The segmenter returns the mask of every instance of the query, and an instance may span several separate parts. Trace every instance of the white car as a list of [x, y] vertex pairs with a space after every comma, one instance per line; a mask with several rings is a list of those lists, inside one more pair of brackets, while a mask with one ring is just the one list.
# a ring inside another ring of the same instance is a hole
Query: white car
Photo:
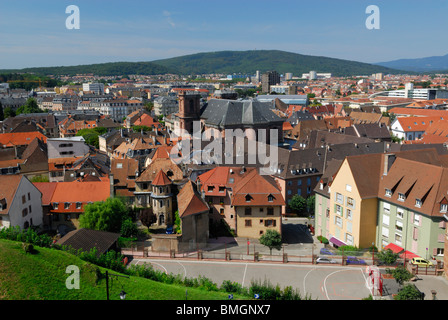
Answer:
[[326, 257], [318, 257], [316, 260], [316, 264], [321, 263], [326, 263], [334, 264], [338, 263], [334, 260]]

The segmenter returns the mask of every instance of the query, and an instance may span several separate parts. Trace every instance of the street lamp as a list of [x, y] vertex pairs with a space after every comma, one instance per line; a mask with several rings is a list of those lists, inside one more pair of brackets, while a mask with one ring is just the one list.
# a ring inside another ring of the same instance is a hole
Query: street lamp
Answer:
[[[108, 270], [107, 272], [106, 270], [106, 286], [107, 300], [109, 300], [109, 277], [113, 276], [118, 277], [130, 278], [129, 277], [129, 276], [114, 274], [109, 274]], [[124, 300], [126, 297], [126, 292], [123, 290], [122, 290], [119, 295], [121, 300]]]

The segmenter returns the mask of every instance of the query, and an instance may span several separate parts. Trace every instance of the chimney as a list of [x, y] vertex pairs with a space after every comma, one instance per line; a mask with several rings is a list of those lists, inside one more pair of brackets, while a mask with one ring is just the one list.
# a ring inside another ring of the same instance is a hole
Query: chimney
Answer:
[[385, 177], [388, 173], [388, 172], [396, 159], [396, 155], [394, 154], [384, 154], [384, 161], [383, 174]]

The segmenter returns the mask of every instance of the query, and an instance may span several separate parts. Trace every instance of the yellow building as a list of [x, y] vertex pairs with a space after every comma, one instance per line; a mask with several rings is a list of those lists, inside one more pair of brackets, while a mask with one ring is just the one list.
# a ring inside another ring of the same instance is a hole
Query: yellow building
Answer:
[[328, 232], [330, 236], [328, 240], [336, 246], [347, 245], [351, 245], [360, 248], [370, 247], [375, 240], [376, 230], [378, 194], [378, 187], [381, 174], [382, 158], [384, 154], [370, 154], [368, 155], [350, 156], [345, 158], [335, 176], [330, 189], [330, 211]]

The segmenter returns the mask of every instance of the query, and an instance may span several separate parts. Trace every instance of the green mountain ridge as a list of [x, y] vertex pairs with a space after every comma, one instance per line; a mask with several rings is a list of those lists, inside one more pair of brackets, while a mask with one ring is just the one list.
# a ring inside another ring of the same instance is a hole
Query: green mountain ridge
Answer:
[[0, 70], [0, 73], [14, 72], [33, 73], [45, 75], [71, 75], [92, 73], [99, 76], [119, 76], [131, 74], [143, 75], [174, 74], [190, 75], [220, 73], [225, 74], [239, 73], [244, 74], [254, 74], [258, 69], [261, 73], [272, 70], [282, 73], [291, 72], [297, 77], [312, 70], [324, 73], [331, 73], [335, 76], [369, 75], [373, 73], [398, 74], [407, 72], [372, 64], [320, 56], [305, 55], [277, 50], [251, 50], [249, 51], [223, 51], [199, 53], [148, 62], [115, 62], [96, 64], [72, 66], [43, 67], [8, 70]]

